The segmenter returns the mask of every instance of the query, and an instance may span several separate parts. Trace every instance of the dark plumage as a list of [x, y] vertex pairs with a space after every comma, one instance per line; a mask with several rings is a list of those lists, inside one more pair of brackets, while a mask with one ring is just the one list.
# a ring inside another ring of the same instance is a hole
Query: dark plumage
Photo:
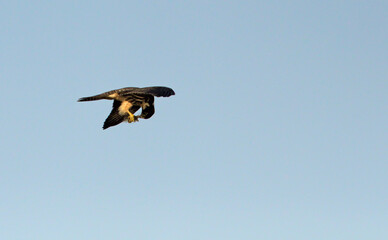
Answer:
[[[112, 110], [107, 118], [104, 123], [103, 128], [104, 129], [117, 125], [126, 120], [128, 120], [129, 123], [138, 121], [138, 118], [149, 119], [155, 112], [154, 101], [154, 97], [168, 97], [176, 94], [171, 88], [165, 87], [157, 87], [147, 87], [143, 88], [129, 87], [110, 91], [93, 96], [80, 98], [78, 102], [101, 100], [101, 99], [114, 100]], [[142, 108], [141, 114], [137, 116], [133, 115], [141, 108]]]

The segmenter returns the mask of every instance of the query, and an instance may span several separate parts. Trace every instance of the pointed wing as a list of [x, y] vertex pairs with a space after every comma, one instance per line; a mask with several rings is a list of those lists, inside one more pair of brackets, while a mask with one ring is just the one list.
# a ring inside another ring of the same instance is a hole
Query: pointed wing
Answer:
[[119, 124], [125, 120], [125, 116], [119, 114], [119, 107], [121, 104], [121, 102], [116, 100], [114, 100], [112, 110], [111, 112], [105, 121], [103, 127], [104, 130], [108, 128]]
[[175, 95], [175, 92], [171, 88], [159, 86], [153, 86], [155, 87], [136, 88], [129, 89], [119, 93], [122, 96], [127, 96], [131, 94], [147, 94], [158, 97], [168, 97], [172, 95]]
[[133, 87], [129, 87], [113, 90], [96, 95], [88, 97], [83, 97], [78, 100], [79, 102], [88, 101], [92, 101], [104, 99], [114, 99], [122, 101], [122, 97], [125, 97], [132, 94], [147, 94], [158, 97], [168, 97], [172, 95], [175, 95], [175, 92], [171, 88], [160, 86], [154, 86], [152, 87], [147, 87], [141, 88]]
[[128, 88], [123, 88], [109, 91], [96, 95], [88, 97], [83, 97], [78, 99], [78, 102], [91, 101], [106, 99], [109, 100], [111, 99], [122, 100], [120, 97], [121, 96], [124, 94], [130, 93], [130, 92], [135, 90], [139, 88], [133, 87], [126, 87]]
[[[108, 128], [119, 124], [124, 121], [128, 118], [128, 114], [123, 114], [125, 115], [120, 114], [120, 113], [119, 109], [122, 104], [122, 102], [117, 100], [114, 100], [112, 110], [111, 112], [105, 121], [103, 127], [103, 129], [107, 129]], [[131, 106], [129, 110], [130, 112], [134, 114], [140, 107], [141, 106]]]

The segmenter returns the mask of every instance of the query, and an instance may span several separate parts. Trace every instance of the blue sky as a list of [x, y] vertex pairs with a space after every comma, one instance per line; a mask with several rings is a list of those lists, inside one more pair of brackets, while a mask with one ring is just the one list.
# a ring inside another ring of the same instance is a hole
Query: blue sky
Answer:
[[[388, 152], [387, 148], [388, 32], [388, 3], [384, 1], [146, 1], [3, 1], [0, 5], [0, 73], [1, 83], [0, 210], [0, 239], [20, 239], [167, 239], [296, 239], [388, 239]], [[122, 87], [169, 86], [175, 90], [176, 96], [156, 100], [156, 113], [151, 119], [132, 124], [122, 124], [104, 131], [100, 128], [111, 109], [111, 101], [77, 103], [78, 98]]]

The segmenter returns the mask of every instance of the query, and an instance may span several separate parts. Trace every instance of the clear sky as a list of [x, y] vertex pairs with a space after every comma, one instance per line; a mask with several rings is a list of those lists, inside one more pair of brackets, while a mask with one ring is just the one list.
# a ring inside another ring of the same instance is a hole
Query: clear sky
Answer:
[[[388, 99], [388, 1], [255, 1], [0, 1], [0, 14], [1, 141], [0, 150], [0, 240], [132, 239], [141, 240], [204, 240], [267, 239], [271, 240], [388, 239]], [[117, 88], [134, 86], [141, 87], [154, 85], [169, 86], [175, 90], [176, 96], [156, 99], [156, 113], [151, 119], [132, 124], [124, 123], [104, 131], [101, 126], [111, 109], [112, 101], [78, 103], [77, 99]]]

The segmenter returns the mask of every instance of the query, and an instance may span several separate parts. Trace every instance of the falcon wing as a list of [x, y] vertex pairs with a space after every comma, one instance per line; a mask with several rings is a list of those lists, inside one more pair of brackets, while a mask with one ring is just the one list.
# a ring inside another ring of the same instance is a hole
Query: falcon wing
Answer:
[[142, 88], [132, 89], [126, 93], [123, 93], [123, 95], [126, 95], [127, 93], [132, 94], [149, 94], [153, 96], [160, 97], [168, 97], [172, 95], [175, 95], [175, 93], [172, 88], [157, 86], [153, 86], [155, 87], [148, 87]]
[[124, 100], [123, 96], [124, 97], [128, 96], [132, 94], [149, 94], [153, 96], [160, 97], [168, 97], [172, 95], [175, 95], [175, 93], [171, 88], [158, 86], [153, 86], [155, 87], [148, 87], [142, 88], [130, 87], [113, 90], [96, 95], [93, 96], [80, 98], [78, 101], [80, 102], [87, 101], [92, 101], [104, 99], [114, 99], [122, 101]]
[[[112, 111], [111, 112], [105, 121], [103, 127], [104, 130], [108, 128], [119, 124], [124, 121], [128, 118], [128, 114], [122, 115], [120, 113], [119, 109], [123, 102], [116, 100], [114, 100], [113, 103]], [[141, 107], [139, 106], [133, 106], [128, 110], [133, 114]]]
[[123, 99], [119, 97], [125, 94], [129, 94], [132, 91], [137, 89], [139, 88], [133, 87], [126, 87], [128, 88], [124, 88], [113, 90], [96, 95], [88, 97], [83, 97], [79, 99], [78, 98], [78, 102], [88, 101], [92, 101], [105, 99], [109, 100], [114, 99], [122, 101]]
[[118, 101], [119, 100], [114, 100], [113, 103], [112, 111], [111, 112], [105, 121], [103, 127], [103, 129], [106, 129], [112, 126], [118, 125], [119, 124], [125, 120], [125, 116], [119, 114], [119, 108], [122, 102]]

